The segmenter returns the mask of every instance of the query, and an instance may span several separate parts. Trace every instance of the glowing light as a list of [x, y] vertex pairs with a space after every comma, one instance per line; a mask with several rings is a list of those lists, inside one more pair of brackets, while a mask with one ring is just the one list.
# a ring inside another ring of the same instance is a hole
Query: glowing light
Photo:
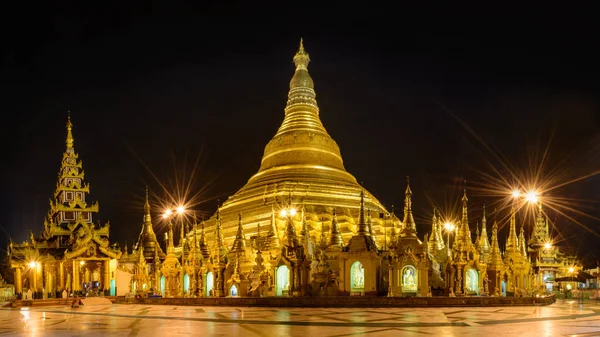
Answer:
[[182, 206], [178, 206], [177, 209], [177, 213], [179, 214], [183, 214], [185, 212], [185, 208]]
[[548, 242], [546, 244], [545, 242], [544, 248], [546, 249], [550, 249], [552, 246], [552, 244]]
[[519, 198], [521, 196], [521, 192], [518, 190], [513, 190], [512, 193], [512, 197], [515, 198]]
[[294, 216], [296, 214], [296, 210], [292, 208], [289, 212], [291, 216]]
[[31, 268], [35, 268], [37, 265], [38, 264], [34, 261], [32, 261], [29, 263], [29, 267]]
[[529, 191], [526, 195], [526, 200], [531, 203], [536, 203], [538, 200], [539, 199], [537, 193], [534, 191]]
[[84, 265], [86, 263], [84, 261], [80, 261], [80, 265]]
[[282, 217], [286, 217], [287, 216], [287, 212], [284, 208], [284, 210], [281, 210], [280, 214]]
[[172, 213], [173, 212], [169, 209], [167, 209], [164, 214], [163, 217], [165, 217], [165, 218], [171, 215]]
[[170, 216], [168, 215], [166, 213], [161, 216], [166, 219], [167, 218]]
[[568, 271], [570, 272], [568, 273], [573, 273], [574, 272], [574, 268], [573, 267], [569, 267]]
[[455, 229], [455, 225], [454, 224], [450, 222], [446, 222], [444, 225], [444, 228], [448, 231], [453, 231]]

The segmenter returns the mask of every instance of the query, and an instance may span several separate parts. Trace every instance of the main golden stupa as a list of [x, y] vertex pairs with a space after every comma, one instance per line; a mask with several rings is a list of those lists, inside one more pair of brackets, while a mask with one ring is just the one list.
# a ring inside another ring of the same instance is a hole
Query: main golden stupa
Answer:
[[[345, 169], [339, 147], [326, 130], [319, 117], [319, 112], [313, 80], [308, 71], [309, 55], [305, 50], [301, 39], [299, 48], [293, 59], [295, 66], [295, 72], [290, 82], [290, 88], [283, 122], [275, 135], [265, 148], [260, 168], [239, 191], [231, 196], [221, 205], [220, 210], [224, 239], [230, 243], [235, 237], [238, 226], [238, 214], [243, 214], [244, 234], [252, 236], [262, 228], [263, 232], [270, 229], [283, 233], [284, 219], [276, 220], [277, 224], [273, 227], [272, 218], [279, 218], [278, 214], [283, 209], [295, 208], [299, 213], [303, 208], [307, 226], [312, 237], [318, 242], [322, 232], [329, 231], [335, 208], [340, 231], [346, 243], [356, 230], [362, 188], [357, 182], [356, 178]], [[367, 216], [372, 213], [371, 221], [373, 234], [384, 234], [384, 226], [393, 227], [392, 221], [400, 222], [396, 217], [389, 217], [387, 211], [381, 203], [367, 191], [364, 191]], [[213, 235], [216, 222], [216, 214], [207, 223], [207, 236]], [[384, 235], [375, 235], [383, 241]]]

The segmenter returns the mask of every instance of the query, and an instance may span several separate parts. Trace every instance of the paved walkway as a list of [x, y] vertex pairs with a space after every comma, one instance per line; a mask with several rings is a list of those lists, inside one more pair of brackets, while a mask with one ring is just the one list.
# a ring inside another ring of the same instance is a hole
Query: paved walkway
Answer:
[[495, 336], [600, 336], [600, 302], [559, 301], [552, 305], [539, 307], [437, 308], [386, 308], [360, 309], [344, 308], [340, 309], [296, 308], [189, 307], [133, 305], [104, 305], [82, 306], [76, 309], [68, 307], [53, 307], [12, 309], [4, 308], [0, 309], [0, 335], [19, 336], [201, 336], [298, 336], [306, 337], [335, 336]]

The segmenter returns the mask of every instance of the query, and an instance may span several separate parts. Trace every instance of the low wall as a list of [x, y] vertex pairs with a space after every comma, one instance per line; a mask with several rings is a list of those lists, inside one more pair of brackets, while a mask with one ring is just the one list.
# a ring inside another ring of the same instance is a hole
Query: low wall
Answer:
[[549, 305], [556, 301], [555, 296], [541, 297], [424, 297], [345, 297], [290, 297], [234, 298], [230, 297], [218, 298], [212, 297], [190, 298], [130, 298], [118, 297], [114, 303], [121, 304], [173, 305], [208, 306], [264, 307], [387, 307], [448, 307], [497, 306], [518, 306]]

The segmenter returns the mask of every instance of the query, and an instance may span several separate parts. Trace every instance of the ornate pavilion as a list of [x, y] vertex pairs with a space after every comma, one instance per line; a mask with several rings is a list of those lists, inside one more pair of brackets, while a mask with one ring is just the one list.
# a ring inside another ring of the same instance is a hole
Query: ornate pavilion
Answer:
[[565, 274], [570, 262], [553, 247], [547, 247], [550, 240], [547, 219], [541, 207], [528, 246], [523, 226], [517, 235], [515, 208], [511, 210], [505, 249], [501, 250], [498, 240], [498, 222], [494, 221], [488, 237], [485, 206], [474, 238], [471, 231], [466, 189], [462, 198], [462, 216], [456, 229], [451, 248], [444, 242], [442, 221], [434, 208], [430, 232], [419, 238], [412, 210], [412, 190], [407, 178], [402, 219], [390, 212], [345, 169], [339, 147], [321, 123], [313, 80], [308, 72], [309, 56], [301, 43], [294, 57], [295, 71], [291, 81], [283, 122], [272, 140], [266, 145], [260, 168], [238, 192], [228, 198], [209, 220], [169, 223], [164, 251], [154, 231], [147, 191], [140, 235], [131, 252], [108, 245], [109, 225], [93, 224], [92, 217], [99, 206], [85, 202], [90, 186], [84, 183], [82, 166], [74, 151], [70, 120], [67, 124], [67, 149], [64, 153], [57, 187], [42, 233], [21, 244], [9, 243], [9, 256], [15, 275], [15, 292], [21, 295], [26, 288], [52, 296], [64, 290], [76, 291], [94, 287], [114, 295], [131, 292], [142, 297], [156, 294], [167, 297], [236, 296], [430, 296], [436, 295], [465, 296], [479, 295], [500, 296], [524, 295], [547, 289], [553, 278]]
[[84, 173], [82, 165], [74, 148], [74, 139], [72, 135], [72, 125], [69, 117], [67, 125], [66, 149], [63, 154], [56, 187], [53, 197], [50, 201], [49, 211], [44, 221], [44, 228], [38, 237], [31, 232], [29, 240], [19, 244], [10, 241], [7, 251], [14, 274], [15, 294], [30, 296], [37, 298], [60, 297], [63, 290], [70, 292], [98, 291], [110, 295], [111, 283], [114, 291], [116, 260], [122, 256], [118, 247], [109, 245], [109, 224], [94, 223], [93, 215], [98, 212], [98, 203], [87, 200], [90, 189], [89, 184], [84, 181]]

